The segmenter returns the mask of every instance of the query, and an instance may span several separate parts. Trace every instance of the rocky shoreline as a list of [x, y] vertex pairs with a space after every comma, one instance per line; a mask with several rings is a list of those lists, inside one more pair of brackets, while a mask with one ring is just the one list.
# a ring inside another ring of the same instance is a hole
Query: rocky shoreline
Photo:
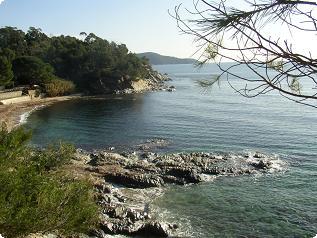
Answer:
[[[280, 161], [274, 157], [258, 153], [232, 154], [223, 154], [200, 152], [164, 154], [155, 153], [156, 149], [167, 146], [168, 142], [162, 139], [152, 139], [143, 144], [137, 145], [132, 152], [114, 152], [114, 147], [104, 151], [89, 152], [78, 149], [71, 164], [67, 165], [65, 169], [76, 177], [85, 177], [90, 179], [93, 183], [97, 203], [101, 208], [100, 221], [97, 229], [81, 237], [97, 237], [103, 238], [109, 235], [119, 235], [151, 237], [177, 237], [181, 224], [173, 224], [160, 220], [152, 206], [154, 200], [163, 194], [171, 185], [181, 186], [211, 181], [220, 176], [237, 176], [268, 173], [278, 171]], [[166, 85], [164, 81], [169, 80], [167, 76], [158, 73], [150, 79], [139, 81], [140, 85], [134, 85], [115, 94], [124, 94], [163, 90], [174, 91], [175, 87]], [[17, 125], [20, 114], [39, 105], [43, 105], [43, 100], [27, 105], [14, 105], [14, 113], [8, 118], [16, 117], [14, 121]], [[45, 105], [60, 101], [72, 99], [71, 97], [60, 99], [49, 99]], [[44, 234], [38, 237], [45, 237]]]
[[116, 89], [113, 94], [129, 94], [140, 93], [150, 91], [167, 91], [171, 92], [176, 90], [174, 86], [170, 86], [166, 84], [166, 81], [170, 81], [171, 80], [168, 76], [167, 74], [162, 74], [158, 72], [153, 70], [149, 71], [149, 77], [145, 79], [140, 79], [137, 81], [129, 81], [128, 84], [121, 83], [125, 85], [123, 89]]
[[180, 186], [200, 183], [210, 181], [220, 176], [235, 176], [270, 173], [280, 169], [279, 164], [281, 161], [273, 157], [258, 153], [240, 154], [217, 154], [201, 152], [187, 153], [159, 154], [147, 151], [142, 151], [115, 153], [111, 151], [101, 151], [89, 153], [82, 150], [78, 150], [73, 163], [77, 166], [71, 165], [70, 170], [75, 169], [74, 174], [85, 174], [93, 178], [97, 203], [101, 207], [102, 215], [101, 213], [99, 228], [93, 231], [89, 236], [96, 237], [105, 237], [109, 234], [112, 235], [117, 234], [130, 236], [159, 237], [177, 237], [179, 226], [181, 224], [172, 224], [156, 219], [157, 215], [152, 208], [152, 204], [155, 199], [163, 194], [166, 189], [171, 185], [176, 185]]

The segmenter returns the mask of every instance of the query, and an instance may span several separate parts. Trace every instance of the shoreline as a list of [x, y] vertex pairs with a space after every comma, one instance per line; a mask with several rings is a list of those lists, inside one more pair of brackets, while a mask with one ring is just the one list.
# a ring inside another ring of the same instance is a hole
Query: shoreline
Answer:
[[[85, 98], [84, 96], [76, 95], [70, 95], [68, 96], [55, 97], [49, 98], [37, 99], [33, 99], [32, 101], [16, 103], [14, 104], [4, 105], [0, 105], [0, 124], [5, 123], [9, 131], [19, 126], [25, 122], [30, 114], [34, 111], [44, 107], [46, 107], [55, 103], [65, 101], [76, 99]], [[25, 117], [22, 116], [25, 115]]]
[[[21, 102], [12, 104], [4, 105], [0, 105], [0, 124], [5, 123], [9, 131], [22, 124], [26, 121], [29, 115], [34, 111], [41, 108], [46, 107], [55, 103], [65, 101], [77, 99], [97, 99], [101, 98], [104, 99], [108, 96], [118, 95], [137, 94], [146, 92], [161, 91], [166, 91], [171, 92], [175, 91], [175, 87], [166, 85], [165, 81], [171, 80], [167, 77], [157, 72], [149, 79], [145, 80], [140, 80], [132, 84], [130, 88], [115, 91], [111, 94], [96, 95], [90, 96], [84, 96], [80, 94], [76, 94], [65, 96], [52, 97], [42, 98], [36, 98], [31, 101]], [[23, 119], [23, 114], [25, 116]]]
[[[210, 182], [221, 176], [232, 176], [255, 175], [278, 172], [280, 163], [275, 158], [259, 153], [235, 155], [225, 155], [201, 152], [191, 153], [158, 154], [153, 152], [156, 146], [164, 146], [166, 141], [159, 140], [151, 140], [146, 143], [138, 145], [138, 150], [133, 152], [115, 152], [110, 150], [92, 151], [85, 151], [78, 149], [74, 161], [66, 169], [76, 176], [88, 176], [93, 179], [96, 192], [97, 203], [103, 211], [101, 215], [102, 219], [98, 227], [91, 235], [97, 237], [105, 237], [109, 235], [123, 235], [132, 236], [139, 235], [157, 237], [163, 237], [178, 236], [183, 230], [183, 223], [169, 223], [163, 218], [159, 216], [159, 210], [153, 205], [153, 201], [164, 194], [171, 185], [182, 186]], [[23, 115], [25, 115], [24, 121], [35, 110], [60, 102], [76, 99], [105, 99], [105, 96], [86, 96], [72, 95], [60, 97], [39, 99], [30, 102], [8, 105], [0, 105], [0, 122], [4, 119], [11, 120], [10, 130], [22, 124]]]

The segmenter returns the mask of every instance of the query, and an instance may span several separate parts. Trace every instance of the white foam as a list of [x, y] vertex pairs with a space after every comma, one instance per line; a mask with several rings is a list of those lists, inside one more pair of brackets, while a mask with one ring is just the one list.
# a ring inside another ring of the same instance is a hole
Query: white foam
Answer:
[[213, 182], [216, 178], [218, 176], [206, 174], [201, 174], [201, 176], [200, 176], [202, 180], [202, 181], [207, 182]]
[[286, 162], [278, 158], [276, 159], [270, 160], [271, 163], [272, 161], [272, 163], [269, 170], [270, 173], [279, 172], [285, 171], [286, 169]]
[[287, 163], [279, 158], [278, 156], [269, 156], [265, 155], [264, 157], [260, 158], [250, 157], [246, 159], [247, 163], [252, 164], [256, 163], [260, 163], [262, 161], [269, 166], [267, 172], [270, 173], [280, 172], [285, 171], [287, 167]]
[[27, 120], [31, 114], [31, 113], [44, 107], [44, 105], [39, 105], [41, 106], [37, 106], [35, 107], [31, 110], [22, 114], [23, 115], [20, 115], [19, 125], [22, 125], [26, 123], [27, 121]]

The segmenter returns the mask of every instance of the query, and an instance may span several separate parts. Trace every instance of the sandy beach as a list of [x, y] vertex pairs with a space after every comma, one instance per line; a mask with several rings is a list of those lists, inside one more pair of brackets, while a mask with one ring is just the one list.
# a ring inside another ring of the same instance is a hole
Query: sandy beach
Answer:
[[35, 110], [40, 107], [51, 105], [51, 104], [59, 102], [74, 99], [82, 97], [77, 95], [76, 95], [73, 95], [69, 96], [55, 97], [49, 98], [35, 99], [31, 101], [7, 105], [0, 105], [0, 123], [6, 123], [8, 130], [10, 130], [19, 125], [21, 121], [21, 116], [26, 113]]

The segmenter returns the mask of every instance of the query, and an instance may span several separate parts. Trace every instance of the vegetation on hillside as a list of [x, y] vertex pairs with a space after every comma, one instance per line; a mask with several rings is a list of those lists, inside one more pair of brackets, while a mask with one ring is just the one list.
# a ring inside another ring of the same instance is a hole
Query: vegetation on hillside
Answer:
[[88, 181], [81, 179], [76, 179], [62, 170], [61, 168], [70, 161], [74, 153], [74, 147], [63, 144], [56, 146], [51, 146], [44, 150], [32, 149], [26, 144], [32, 135], [21, 127], [8, 132], [4, 125], [0, 132], [0, 233], [5, 237], [18, 237], [27, 235], [31, 233], [57, 231], [63, 234], [69, 234], [77, 232], [86, 232], [95, 225], [98, 218], [98, 210], [93, 198], [93, 193], [92, 186]]
[[140, 53], [136, 55], [140, 58], [147, 58], [152, 65], [156, 65], [173, 64], [197, 64], [197, 60], [189, 58], [180, 58], [168, 56], [161, 55], [153, 52], [146, 52], [144, 53]]
[[[151, 68], [147, 60], [143, 58], [138, 58], [135, 54], [130, 52], [124, 44], [117, 44], [101, 38], [92, 33], [88, 34], [82, 32], [79, 38], [63, 35], [50, 37], [45, 34], [39, 29], [31, 27], [26, 33], [13, 27], [0, 28], [0, 86], [35, 85], [40, 85], [44, 89], [48, 90], [47, 84], [61, 85], [61, 79], [66, 86], [66, 81], [71, 81], [78, 91], [86, 93], [95, 94], [109, 93], [117, 89], [123, 89], [127, 87], [132, 80], [136, 80], [147, 77]], [[67, 94], [75, 89], [68, 86], [69, 90], [56, 93], [56, 91], [47, 93], [54, 95]]]

